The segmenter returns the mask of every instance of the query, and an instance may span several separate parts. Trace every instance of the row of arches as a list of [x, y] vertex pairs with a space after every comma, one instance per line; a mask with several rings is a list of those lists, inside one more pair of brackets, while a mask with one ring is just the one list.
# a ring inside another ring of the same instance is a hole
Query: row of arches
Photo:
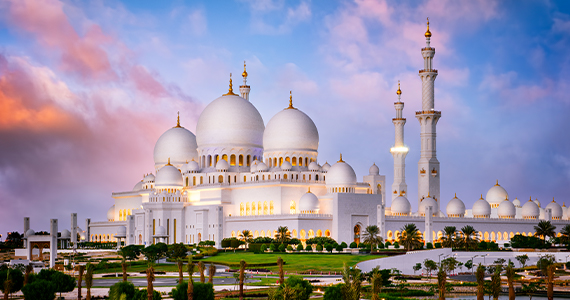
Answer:
[[121, 209], [123, 210], [119, 210], [119, 221], [126, 221], [128, 215], [132, 215], [132, 213], [131, 209]]
[[[329, 193], [355, 193], [355, 188], [353, 187], [336, 187], [332, 188], [328, 188]], [[372, 193], [373, 192], [369, 189], [367, 192], [368, 194], [368, 192]]]
[[270, 157], [266, 159], [265, 160], [265, 164], [269, 167], [273, 167], [280, 166], [282, 165], [284, 161], [290, 162], [292, 166], [304, 166], [308, 167], [310, 163], [316, 161], [314, 158], [304, 157], [301, 156], [297, 157], [293, 157], [287, 156], [285, 157]]
[[99, 243], [108, 242], [113, 242], [117, 241], [114, 238], [114, 234], [91, 234], [90, 239], [91, 242], [101, 242]]
[[[327, 229], [323, 231], [324, 230], [318, 229], [319, 230], [307, 229], [309, 230], [302, 229], [298, 232], [294, 229], [288, 232], [292, 238], [297, 238], [303, 241], [310, 238], [319, 237], [331, 237], [331, 231]], [[277, 230], [256, 230], [252, 232], [253, 238], [262, 237], [268, 237], [273, 238], [278, 234]], [[236, 230], [231, 232], [231, 237], [239, 237], [239, 230], [236, 234]]]
[[220, 159], [226, 160], [230, 166], [250, 166], [252, 162], [258, 159], [258, 156], [245, 155], [239, 154], [240, 155], [233, 154], [229, 155], [229, 161], [228, 159], [228, 154], [224, 154], [220, 155], [216, 154], [214, 156], [210, 155], [202, 155], [201, 160], [201, 167], [213, 167], [217, 164]]
[[274, 203], [273, 201], [269, 201], [269, 205], [267, 201], [262, 202], [258, 201], [256, 205], [256, 202], [245, 202], [245, 205], [243, 201], [240, 204], [240, 216], [259, 215], [273, 215], [274, 213]]
[[175, 197], [171, 196], [167, 196], [155, 195], [157, 196], [152, 196], [149, 198], [149, 202], [183, 202], [182, 199], [183, 198], [179, 196]]
[[[484, 231], [486, 232], [479, 231], [477, 234], [477, 238], [480, 240], [489, 242], [491, 241], [495, 242], [500, 241], [508, 241], [516, 235], [530, 236], [534, 236], [535, 233], [529, 232], [505, 232], [498, 232], [490, 231], [492, 232]], [[394, 231], [389, 230], [387, 233], [387, 240], [392, 241], [399, 241], [401, 234], [399, 230]], [[441, 231], [436, 232], [432, 230], [432, 236], [435, 241], [441, 241], [445, 234]], [[422, 233], [420, 230], [419, 234], [421, 234], [425, 241], [425, 231]], [[463, 233], [458, 233], [459, 237], [463, 237]], [[558, 233], [557, 236], [560, 237], [562, 233]]]

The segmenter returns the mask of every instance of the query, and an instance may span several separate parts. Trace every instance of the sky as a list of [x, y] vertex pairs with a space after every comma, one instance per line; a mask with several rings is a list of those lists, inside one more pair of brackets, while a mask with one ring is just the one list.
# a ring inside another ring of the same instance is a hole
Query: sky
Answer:
[[437, 153], [440, 164], [442, 209], [455, 194], [469, 207], [498, 180], [512, 199], [538, 198], [545, 205], [553, 199], [570, 204], [570, 54], [570, 1], [461, 1], [445, 0], [403, 1], [357, 0], [353, 1], [267, 0], [208, 1], [0, 0], [0, 233], [23, 230], [23, 217], [30, 217], [33, 230], [47, 230], [50, 218], [59, 218], [60, 230], [70, 226], [70, 213], [77, 212], [81, 228], [86, 218], [102, 222], [113, 201], [110, 193], [130, 190], [145, 174], [153, 171], [153, 147], [160, 134], [175, 125], [178, 110], [183, 126], [194, 132], [199, 114], [208, 103], [227, 91], [230, 72], [238, 82], [246, 60], [251, 100], [267, 123], [273, 115], [288, 106], [289, 91], [293, 91], [293, 104], [312, 118], [320, 131], [319, 164], [336, 162], [342, 151], [343, 159], [353, 166], [360, 180], [376, 162], [390, 187], [393, 181], [393, 159], [389, 151], [394, 142], [393, 116], [398, 79], [401, 83], [405, 123], [405, 143], [410, 149], [406, 161], [408, 193], [414, 212], [417, 208], [417, 162], [419, 158], [419, 125], [414, 112], [421, 109], [421, 82], [417, 71], [423, 67], [421, 48], [425, 46], [426, 17], [430, 17], [431, 45], [436, 48], [434, 64], [439, 73], [435, 83], [435, 108], [443, 113], [438, 125]]

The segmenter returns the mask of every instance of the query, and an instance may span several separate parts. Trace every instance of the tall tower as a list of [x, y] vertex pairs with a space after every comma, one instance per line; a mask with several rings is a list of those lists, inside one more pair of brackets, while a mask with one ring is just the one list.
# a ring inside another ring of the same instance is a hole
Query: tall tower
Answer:
[[419, 75], [422, 81], [422, 110], [416, 112], [416, 117], [420, 123], [421, 130], [420, 134], [421, 142], [421, 150], [420, 159], [418, 163], [418, 206], [422, 198], [430, 196], [437, 200], [438, 206], [435, 210], [439, 214], [440, 188], [440, 165], [436, 155], [436, 126], [438, 121], [441, 116], [441, 112], [434, 110], [434, 82], [438, 74], [437, 70], [433, 68], [433, 58], [435, 54], [435, 49], [430, 46], [431, 33], [429, 29], [429, 19], [428, 17], [427, 30], [425, 34], [426, 40], [426, 47], [421, 49], [422, 55], [424, 59], [424, 68], [419, 71]]
[[244, 60], [244, 70], [242, 74], [243, 80], [243, 85], [240, 86], [240, 96], [245, 99], [249, 101], [249, 98], [250, 86], [247, 85], [247, 78], [248, 74], [246, 70], [246, 64]]
[[405, 181], [405, 159], [409, 149], [404, 144], [404, 127], [406, 120], [403, 116], [403, 112], [404, 104], [401, 100], [401, 95], [400, 82], [398, 82], [398, 89], [397, 91], [398, 101], [394, 103], [396, 113], [396, 117], [392, 119], [395, 127], [395, 144], [390, 150], [394, 159], [394, 181], [392, 187], [392, 200], [401, 195], [407, 196], [407, 185]]

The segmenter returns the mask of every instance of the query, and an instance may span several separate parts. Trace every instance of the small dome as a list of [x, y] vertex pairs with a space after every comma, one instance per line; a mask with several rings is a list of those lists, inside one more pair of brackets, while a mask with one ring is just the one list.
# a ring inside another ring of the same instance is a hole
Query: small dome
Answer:
[[306, 193], [300, 198], [299, 203], [299, 211], [302, 213], [318, 213], [320, 208], [319, 200], [318, 200], [317, 196], [309, 191]]
[[126, 235], [126, 227], [124, 226], [119, 226], [117, 230], [117, 232], [115, 236], [120, 237], [125, 237]]
[[266, 164], [262, 162], [261, 161], [258, 165], [257, 163], [257, 171], [260, 172], [264, 172], [268, 171], [268, 168]]
[[61, 238], [70, 238], [71, 236], [71, 234], [69, 230], [65, 229], [61, 231]]
[[552, 218], [555, 219], [561, 219], [563, 215], [563, 210], [561, 206], [553, 200], [546, 206], [546, 209], [551, 209], [552, 213]]
[[255, 160], [251, 163], [250, 168], [250, 172], [253, 173], [257, 172], [258, 170], [258, 165], [259, 161], [257, 160]]
[[331, 166], [326, 177], [326, 186], [351, 186], [356, 184], [357, 178], [355, 172], [351, 166], [345, 162], [341, 159], [340, 161]]
[[503, 202], [507, 197], [508, 200], [508, 195], [506, 191], [503, 187], [499, 185], [497, 180], [497, 184], [490, 188], [486, 195], [486, 201], [490, 204], [492, 208], [495, 208]]
[[29, 229], [25, 232], [25, 236], [27, 237], [35, 235], [35, 231], [31, 229]]
[[166, 233], [166, 229], [162, 226], [158, 226], [157, 228], [156, 226], [155, 236], [164, 236], [168, 235]]
[[188, 163], [186, 166], [186, 170], [190, 172], [198, 172], [200, 170], [199, 165], [196, 161], [193, 160], [189, 162]]
[[181, 165], [193, 159], [198, 159], [196, 136], [188, 130], [182, 127], [177, 126], [168, 130], [161, 135], [157, 141], [154, 148], [154, 157], [155, 167], [159, 167], [166, 164], [169, 158], [173, 165]]
[[115, 215], [115, 205], [114, 205], [110, 207], [107, 213], [107, 220], [111, 222], [112, 221], [114, 221]]
[[183, 187], [183, 180], [182, 175], [178, 169], [170, 164], [167, 164], [158, 171], [155, 180], [155, 187], [170, 186], [176, 186]]
[[263, 134], [263, 143], [264, 153], [275, 152], [289, 152], [301, 151], [305, 152], [310, 151], [315, 152], [318, 150], [319, 138], [319, 134], [316, 126], [310, 117], [303, 112], [291, 106], [291, 107], [283, 110], [279, 112], [269, 120]]
[[489, 218], [491, 214], [491, 207], [489, 203], [484, 199], [482, 197], [474, 203], [472, 210], [473, 217], [478, 218]]
[[506, 199], [499, 205], [498, 210], [498, 214], [499, 218], [515, 218], [516, 213], [516, 209], [514, 204]]
[[531, 200], [527, 201], [522, 207], [521, 214], [524, 220], [525, 219], [535, 219], [539, 218], [540, 214], [540, 210], [537, 204]]
[[435, 217], [438, 213], [437, 209], [438, 207], [437, 201], [431, 197], [429, 197], [429, 196], [425, 198], [420, 202], [418, 211], [421, 216], [425, 216], [425, 208], [430, 206], [433, 207], [433, 214]]
[[284, 161], [281, 166], [281, 169], [285, 171], [290, 171], [292, 167], [292, 164], [290, 162], [286, 161]]
[[535, 200], [533, 201], [540, 209], [541, 206], [540, 202], [536, 197]]
[[138, 191], [143, 189], [143, 184], [144, 182], [142, 181], [138, 181], [140, 182], [136, 182], [138, 183], [134, 186], [133, 191]]
[[146, 175], [143, 180], [145, 183], [152, 182], [155, 180], [155, 176], [151, 173], [147, 175]]
[[327, 163], [329, 162], [324, 162], [326, 163], [322, 166], [321, 171], [326, 172], [328, 172], [331, 166], [331, 165]]
[[451, 199], [448, 203], [446, 207], [446, 213], [448, 217], [464, 217], [466, 208], [464, 202], [461, 200], [455, 195], [455, 197]]
[[314, 161], [310, 163], [308, 167], [309, 171], [320, 171], [320, 169], [319, 165], [315, 162]]
[[513, 203], [513, 204], [516, 208], [520, 208], [521, 207], [521, 203], [519, 199], [517, 198], [515, 198], [512, 203]]
[[224, 172], [228, 171], [229, 167], [229, 165], [227, 161], [223, 159], [220, 159], [216, 165], [216, 170], [219, 172]]
[[411, 207], [410, 203], [406, 197], [404, 196], [400, 196], [395, 198], [392, 202], [391, 207], [391, 213], [396, 216], [401, 215], [409, 215], [411, 212]]
[[369, 169], [369, 175], [379, 175], [379, 167], [374, 163]]

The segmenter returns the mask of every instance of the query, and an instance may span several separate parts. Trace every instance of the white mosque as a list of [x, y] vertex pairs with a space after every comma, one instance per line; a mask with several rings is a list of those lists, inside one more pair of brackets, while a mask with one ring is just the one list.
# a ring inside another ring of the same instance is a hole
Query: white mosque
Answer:
[[440, 167], [436, 153], [436, 125], [442, 113], [434, 108], [434, 83], [438, 73], [433, 66], [434, 48], [430, 46], [431, 33], [427, 22], [426, 47], [420, 50], [425, 63], [419, 73], [422, 83], [422, 107], [415, 115], [421, 125], [421, 153], [418, 165], [418, 212], [412, 212], [405, 181], [405, 160], [408, 150], [404, 143], [404, 126], [407, 120], [401, 116], [404, 106], [399, 85], [395, 105], [395, 145], [389, 150], [394, 158], [394, 181], [391, 188], [387, 187], [384, 175], [380, 175], [378, 166], [373, 164], [360, 182], [352, 167], [340, 157], [337, 163], [320, 165], [318, 157], [319, 133], [314, 123], [306, 113], [295, 107], [291, 95], [288, 107], [280, 111], [265, 124], [257, 109], [249, 100], [250, 87], [247, 83], [247, 74], [244, 64], [243, 81], [238, 95], [233, 92], [231, 76], [228, 92], [210, 103], [200, 115], [195, 134], [180, 125], [180, 121], [161, 135], [154, 147], [154, 172], [147, 175], [129, 191], [112, 193], [115, 203], [107, 212], [107, 220], [102, 222], [86, 221], [85, 240], [101, 242], [123, 239], [128, 244], [151, 244], [157, 241], [195, 243], [206, 240], [214, 241], [218, 247], [222, 239], [237, 236], [241, 230], [250, 230], [254, 236], [274, 237], [278, 226], [287, 226], [292, 236], [303, 240], [317, 236], [329, 236], [340, 242], [358, 241], [367, 226], [378, 225], [385, 240], [398, 240], [401, 227], [414, 222], [422, 232], [427, 243], [440, 239], [444, 226], [473, 225], [482, 239], [505, 243], [516, 234], [531, 235], [539, 219], [550, 220], [559, 229], [565, 224], [570, 224], [567, 208], [553, 201], [543, 208], [537, 199], [525, 201], [513, 200], [498, 182], [468, 210], [457, 196], [450, 200], [443, 211], [440, 196]]

